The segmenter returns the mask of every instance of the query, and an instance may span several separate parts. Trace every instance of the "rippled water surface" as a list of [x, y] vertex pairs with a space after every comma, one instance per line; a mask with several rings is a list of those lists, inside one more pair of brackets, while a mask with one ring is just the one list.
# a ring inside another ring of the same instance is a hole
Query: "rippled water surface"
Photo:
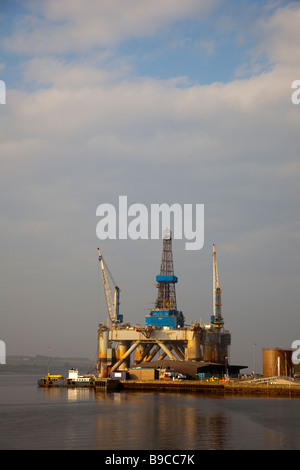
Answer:
[[250, 398], [238, 397], [228, 398], [194, 394], [122, 392], [118, 393], [105, 393], [87, 389], [43, 389], [37, 387], [37, 376], [17, 376], [1, 375], [0, 380], [0, 449], [128, 449], [167, 450], [186, 449], [191, 450], [238, 449], [300, 449], [300, 400], [285, 398]]

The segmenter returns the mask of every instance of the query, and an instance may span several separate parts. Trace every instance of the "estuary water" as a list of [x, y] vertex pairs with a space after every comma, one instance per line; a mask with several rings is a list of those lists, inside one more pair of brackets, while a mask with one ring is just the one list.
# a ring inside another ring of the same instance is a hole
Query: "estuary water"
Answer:
[[149, 450], [270, 450], [300, 450], [300, 399], [292, 398], [231, 397], [227, 398], [202, 394], [119, 392], [107, 393], [86, 389], [67, 389], [63, 388], [45, 389], [37, 387], [38, 376], [0, 375], [0, 449], [5, 450]]

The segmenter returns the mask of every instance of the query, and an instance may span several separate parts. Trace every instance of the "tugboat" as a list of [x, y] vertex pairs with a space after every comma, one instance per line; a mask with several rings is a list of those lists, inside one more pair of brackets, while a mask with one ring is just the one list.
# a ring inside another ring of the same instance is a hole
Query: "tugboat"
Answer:
[[69, 370], [68, 377], [66, 380], [66, 386], [71, 387], [93, 387], [95, 383], [95, 376], [90, 374], [79, 375], [79, 373], [78, 369], [73, 369], [73, 368]]
[[55, 375], [48, 373], [48, 375], [44, 377], [43, 377], [39, 380], [38, 381], [38, 385], [42, 387], [61, 387], [65, 386], [66, 382], [65, 378], [61, 375]]

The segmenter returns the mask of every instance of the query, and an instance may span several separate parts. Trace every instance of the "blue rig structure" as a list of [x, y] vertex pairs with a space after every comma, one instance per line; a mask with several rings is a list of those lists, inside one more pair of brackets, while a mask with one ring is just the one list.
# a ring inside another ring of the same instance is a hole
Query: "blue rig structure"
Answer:
[[184, 327], [184, 317], [181, 311], [177, 311], [177, 306], [175, 286], [179, 279], [174, 274], [174, 270], [172, 250], [172, 239], [171, 232], [167, 231], [164, 235], [163, 240], [163, 249], [160, 273], [161, 274], [156, 276], [157, 287], [158, 289], [158, 294], [154, 309], [145, 318], [146, 326], [163, 327], [168, 327], [174, 329]]

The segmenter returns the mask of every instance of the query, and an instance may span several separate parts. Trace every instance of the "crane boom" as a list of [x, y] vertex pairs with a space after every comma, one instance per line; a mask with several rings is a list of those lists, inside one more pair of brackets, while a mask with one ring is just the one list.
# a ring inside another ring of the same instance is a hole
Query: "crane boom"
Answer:
[[213, 243], [213, 260], [214, 278], [214, 288], [218, 288], [220, 287], [219, 284], [218, 275], [217, 266], [216, 253], [215, 246]]
[[[114, 324], [123, 323], [123, 315], [119, 315], [120, 295], [120, 291], [121, 293], [119, 286], [115, 282], [104, 260], [99, 248], [97, 248], [99, 256], [99, 260], [101, 267], [103, 280], [103, 284], [108, 313], [110, 321], [110, 327]], [[114, 297], [112, 294], [111, 288], [109, 284], [108, 273], [114, 285]]]
[[222, 291], [220, 288], [218, 275], [216, 255], [215, 245], [213, 243], [213, 314], [211, 319], [211, 323], [215, 325], [220, 327], [224, 324], [223, 320], [224, 320], [221, 313], [222, 299]]

